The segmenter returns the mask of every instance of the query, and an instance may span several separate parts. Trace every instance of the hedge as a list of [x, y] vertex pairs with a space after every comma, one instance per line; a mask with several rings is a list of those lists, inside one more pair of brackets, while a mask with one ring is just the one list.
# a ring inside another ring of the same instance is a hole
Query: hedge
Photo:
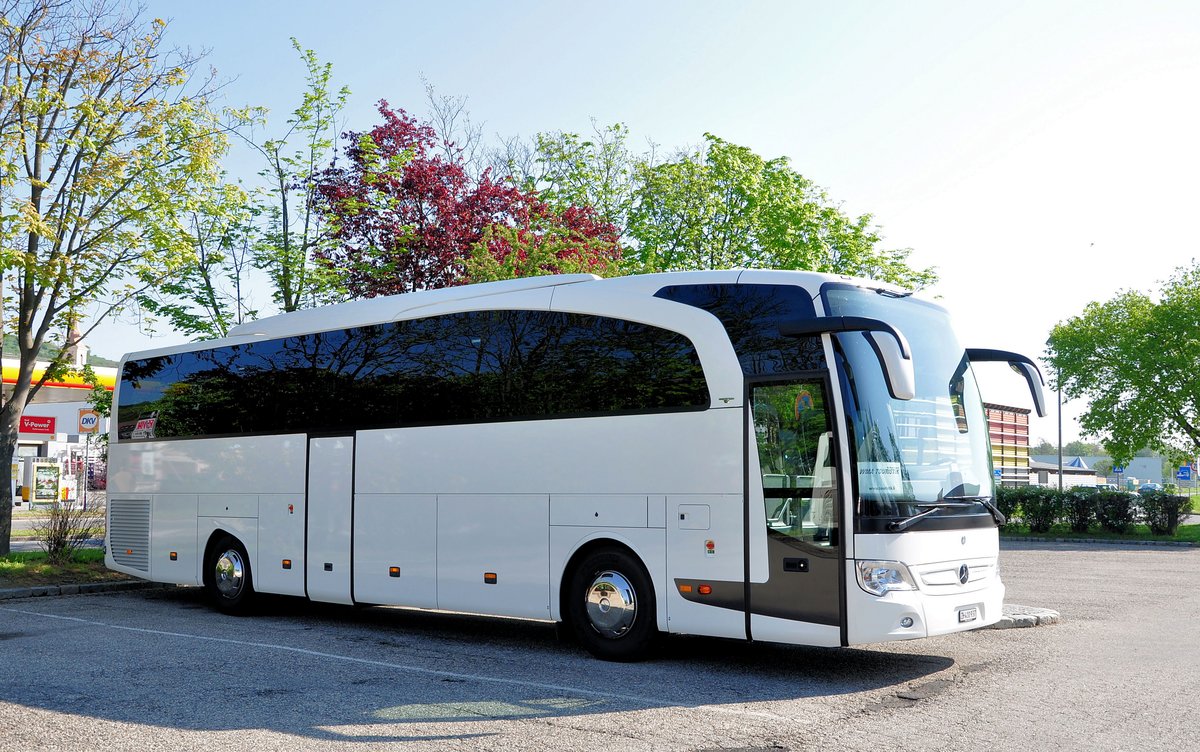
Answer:
[[1098, 491], [1092, 488], [1076, 487], [1059, 492], [1056, 488], [1030, 486], [997, 488], [996, 504], [1011, 522], [1019, 520], [1029, 527], [1031, 533], [1046, 533], [1056, 522], [1066, 523], [1074, 533], [1085, 533], [1093, 523], [1097, 523], [1106, 531], [1118, 534], [1130, 534], [1136, 523], [1144, 521], [1155, 535], [1174, 536], [1185, 517], [1192, 512], [1192, 502], [1189, 498], [1159, 491], [1140, 495], [1122, 491]]
[[1143, 495], [1141, 503], [1146, 522], [1153, 534], [1174, 536], [1181, 522], [1192, 510], [1192, 500], [1186, 497], [1170, 494], [1160, 491], [1153, 491]]

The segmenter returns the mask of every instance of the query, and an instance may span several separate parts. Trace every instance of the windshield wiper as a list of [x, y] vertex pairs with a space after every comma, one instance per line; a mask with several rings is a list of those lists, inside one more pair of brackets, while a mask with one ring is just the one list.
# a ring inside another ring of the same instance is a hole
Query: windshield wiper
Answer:
[[909, 502], [905, 503], [927, 510], [915, 515], [889, 523], [888, 527], [889, 531], [896, 532], [902, 531], [924, 518], [946, 508], [961, 509], [972, 507], [978, 499], [971, 497], [944, 497], [948, 499], [970, 499], [966, 501]]
[[991, 496], [977, 496], [961, 495], [959, 496], [945, 496], [944, 499], [956, 501], [960, 501], [977, 502], [983, 505], [990, 513], [998, 526], [1004, 526], [1007, 521], [1006, 516], [993, 504]]

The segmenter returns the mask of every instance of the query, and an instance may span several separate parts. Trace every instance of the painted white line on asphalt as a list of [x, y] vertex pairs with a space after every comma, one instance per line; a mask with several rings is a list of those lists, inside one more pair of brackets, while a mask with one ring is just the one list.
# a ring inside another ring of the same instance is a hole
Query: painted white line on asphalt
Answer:
[[[294, 653], [314, 657], [391, 669], [399, 671], [436, 677], [524, 687], [541, 690], [574, 694], [623, 701], [648, 707], [671, 707], [679, 704], [665, 699], [600, 691], [577, 687], [544, 683], [526, 680], [494, 677], [430, 669], [409, 665], [342, 655], [271, 643], [254, 642], [192, 634], [126, 626], [62, 615], [46, 613], [0, 606], [0, 611], [72, 622], [91, 626], [159, 636], [178, 638]], [[707, 705], [693, 707], [704, 711], [768, 719], [774, 721], [795, 722], [777, 714]]]

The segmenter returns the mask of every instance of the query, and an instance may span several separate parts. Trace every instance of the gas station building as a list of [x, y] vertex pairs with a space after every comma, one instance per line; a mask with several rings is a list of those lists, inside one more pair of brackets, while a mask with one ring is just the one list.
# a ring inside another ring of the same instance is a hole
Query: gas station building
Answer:
[[[75, 498], [81, 489], [86, 487], [85, 478], [90, 478], [94, 488], [104, 481], [104, 472], [97, 437], [108, 430], [108, 419], [99, 417], [87, 400], [92, 387], [77, 372], [58, 380], [46, 383], [23, 412], [17, 446], [13, 460], [13, 504], [24, 504], [33, 500], [48, 501], [52, 492], [59, 498]], [[5, 357], [2, 361], [3, 390], [7, 399], [17, 379], [19, 361]], [[110, 391], [115, 387], [116, 368], [92, 367], [102, 385]], [[47, 364], [38, 363], [33, 380], [40, 378]], [[57, 489], [50, 488], [57, 475]]]

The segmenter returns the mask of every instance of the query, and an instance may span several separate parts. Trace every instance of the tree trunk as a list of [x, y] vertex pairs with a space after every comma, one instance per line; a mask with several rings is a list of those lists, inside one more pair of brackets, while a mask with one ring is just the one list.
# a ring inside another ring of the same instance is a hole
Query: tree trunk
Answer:
[[13, 496], [12, 462], [17, 447], [20, 417], [23, 410], [17, 409], [9, 409], [16, 405], [10, 400], [0, 412], [0, 556], [10, 554], [10, 542], [12, 526]]

